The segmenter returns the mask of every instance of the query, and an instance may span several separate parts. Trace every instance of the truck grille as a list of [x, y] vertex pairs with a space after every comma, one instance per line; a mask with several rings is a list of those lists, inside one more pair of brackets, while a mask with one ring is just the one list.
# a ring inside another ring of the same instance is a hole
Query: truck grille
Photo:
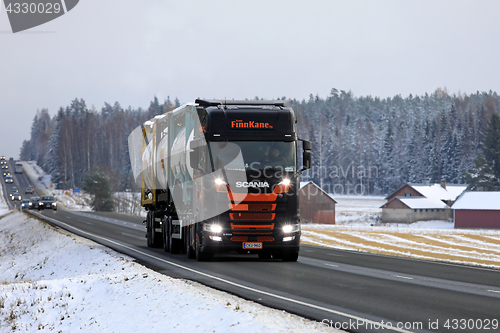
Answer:
[[253, 213], [239, 212], [237, 213], [231, 213], [229, 214], [231, 219], [234, 220], [249, 220], [258, 221], [273, 220], [276, 214], [274, 213]]

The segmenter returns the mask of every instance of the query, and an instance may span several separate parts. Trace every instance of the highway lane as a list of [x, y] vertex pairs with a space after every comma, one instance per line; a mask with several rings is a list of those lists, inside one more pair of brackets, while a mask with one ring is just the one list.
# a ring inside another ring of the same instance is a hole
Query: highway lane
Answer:
[[23, 199], [24, 198], [29, 198], [32, 196], [37, 196], [37, 194], [30, 195], [25, 193], [26, 188], [31, 185], [31, 184], [27, 177], [23, 174], [14, 174], [15, 166], [15, 161], [6, 160], [9, 167], [7, 170], [11, 173], [14, 181], [12, 184], [5, 184], [5, 177], [3, 177], [3, 171], [6, 169], [0, 169], [2, 172], [2, 182], [3, 190], [5, 195], [5, 199], [10, 209], [11, 208], [15, 208], [20, 209], [20, 201], [11, 201], [9, 194], [12, 188], [16, 186]]
[[[311, 246], [303, 246], [297, 264], [272, 260], [260, 260], [255, 256], [233, 254], [215, 257], [214, 262], [198, 262], [188, 259], [183, 255], [172, 255], [160, 249], [151, 249], [146, 246], [145, 230], [140, 217], [109, 213], [59, 211], [44, 211], [39, 215], [52, 223], [136, 258], [140, 263], [170, 276], [197, 281], [206, 285], [232, 293], [265, 305], [281, 309], [333, 325], [343, 323], [348, 330], [356, 332], [424, 331], [435, 332], [453, 332], [453, 319], [474, 319], [474, 325], [480, 323], [487, 324], [487, 320], [500, 319], [500, 272], [495, 270], [354, 252], [335, 250]], [[389, 325], [374, 331], [370, 329], [383, 322], [390, 322], [395, 329], [399, 322], [403, 324], [403, 330], [391, 330]], [[429, 325], [438, 323], [438, 329], [429, 329]], [[361, 320], [373, 321], [356, 326]], [[444, 326], [448, 320], [450, 330]], [[477, 331], [475, 328], [461, 331]]]

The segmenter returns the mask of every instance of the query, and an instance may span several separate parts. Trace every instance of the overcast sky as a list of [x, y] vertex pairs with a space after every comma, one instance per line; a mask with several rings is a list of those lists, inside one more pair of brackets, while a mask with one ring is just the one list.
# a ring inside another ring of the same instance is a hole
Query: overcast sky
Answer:
[[400, 94], [404, 96], [431, 93], [438, 87], [446, 87], [450, 93], [500, 90], [500, 1], [333, 1], [272, 1], [247, 1], [82, 0], [75, 8], [58, 19], [22, 33], [12, 34], [3, 3], [0, 12], [0, 155], [17, 158], [22, 141], [29, 138], [31, 123], [38, 109], [48, 108], [52, 117], [60, 106], [67, 106], [73, 98], [83, 98], [89, 107], [101, 108], [105, 102], [113, 103], [117, 101], [124, 107], [147, 107], [155, 95], [162, 101], [168, 97], [179, 99], [182, 104], [198, 97], [238, 99], [260, 97], [272, 99], [283, 96], [299, 99], [307, 98], [311, 94], [327, 97], [331, 89], [351, 90], [355, 96], [371, 95], [384, 98]]

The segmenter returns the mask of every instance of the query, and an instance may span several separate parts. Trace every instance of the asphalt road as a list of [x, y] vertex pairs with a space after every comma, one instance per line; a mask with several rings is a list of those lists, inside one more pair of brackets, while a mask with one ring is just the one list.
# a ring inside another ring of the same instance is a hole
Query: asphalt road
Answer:
[[[142, 224], [142, 218], [114, 213], [74, 212], [59, 209], [55, 212], [50, 210], [32, 213], [53, 224], [134, 257], [137, 261], [166, 275], [195, 281], [271, 307], [281, 309], [354, 332], [500, 332], [500, 271], [496, 270], [394, 257], [329, 249], [312, 246], [302, 246], [298, 263], [273, 260], [259, 260], [256, 255], [217, 255], [212, 262], [199, 262], [187, 259], [185, 255], [173, 255], [162, 250], [146, 247], [145, 228]], [[29, 185], [24, 175], [15, 175], [20, 186]]]

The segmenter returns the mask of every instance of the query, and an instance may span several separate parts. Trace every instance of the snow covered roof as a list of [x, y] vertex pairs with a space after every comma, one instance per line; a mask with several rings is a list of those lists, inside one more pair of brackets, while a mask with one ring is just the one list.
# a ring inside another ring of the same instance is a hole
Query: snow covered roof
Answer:
[[[333, 197], [327, 193], [316, 184], [312, 181], [307, 181], [309, 182], [300, 182], [300, 189], [298, 190], [302, 190], [306, 185], [311, 184], [316, 187], [325, 195], [329, 198], [335, 203], [337, 203]], [[320, 192], [315, 191], [315, 193], [310, 193], [313, 195], [315, 195]]]
[[301, 189], [309, 183], [314, 183], [311, 181], [307, 181], [309, 182], [300, 182], [300, 189]]
[[453, 201], [463, 192], [467, 189], [467, 185], [456, 185], [452, 184], [450, 185], [446, 185], [446, 189], [439, 184], [426, 185], [424, 184], [409, 184], [411, 187], [420, 193], [425, 197], [438, 200]]
[[459, 197], [452, 207], [454, 209], [482, 210], [500, 210], [500, 192], [466, 192], [460, 197]]
[[449, 208], [445, 203], [440, 200], [436, 199], [429, 198], [423, 197], [397, 197], [397, 199], [398, 199], [410, 208], [413, 209], [442, 209]]

